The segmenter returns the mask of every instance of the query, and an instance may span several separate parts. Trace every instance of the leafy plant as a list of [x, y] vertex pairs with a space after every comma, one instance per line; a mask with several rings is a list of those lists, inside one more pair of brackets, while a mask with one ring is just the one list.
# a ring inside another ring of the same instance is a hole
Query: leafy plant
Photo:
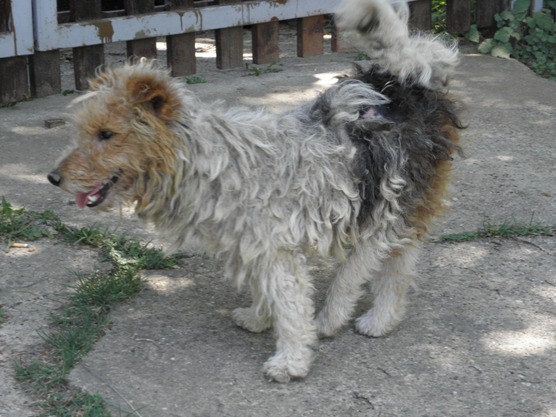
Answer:
[[185, 77], [185, 80], [187, 84], [200, 84], [205, 83], [208, 81], [202, 77], [194, 75], [193, 76], [187, 77]]
[[437, 33], [446, 31], [446, 0], [433, 0], [432, 5], [432, 22], [433, 30]]
[[[529, 15], [531, 0], [516, 0], [511, 11], [503, 11], [495, 16], [498, 29], [492, 38], [484, 40], [479, 46], [479, 52], [497, 57], [514, 58], [528, 66], [537, 74], [546, 78], [556, 80], [556, 23], [553, 16], [556, 11], [556, 0], [546, 0], [547, 8]], [[468, 35], [468, 39], [477, 39], [477, 31], [475, 26]]]
[[259, 76], [263, 74], [270, 73], [275, 73], [280, 72], [283, 70], [281, 69], [276, 67], [274, 62], [265, 68], [264, 68], [257, 66], [250, 66], [246, 63], [246, 68], [248, 71], [248, 76]]

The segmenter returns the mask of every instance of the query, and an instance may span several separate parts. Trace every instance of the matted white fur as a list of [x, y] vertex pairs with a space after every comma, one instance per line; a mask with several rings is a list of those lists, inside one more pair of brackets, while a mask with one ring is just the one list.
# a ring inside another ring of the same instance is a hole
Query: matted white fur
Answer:
[[[249, 286], [254, 301], [250, 307], [234, 309], [232, 316], [237, 325], [256, 333], [273, 327], [277, 340], [275, 354], [266, 361], [263, 372], [272, 380], [283, 382], [308, 375], [318, 334], [330, 337], [351, 319], [355, 304], [368, 285], [374, 296], [373, 308], [354, 322], [357, 331], [368, 336], [381, 336], [394, 329], [404, 314], [406, 290], [411, 283], [422, 236], [420, 221], [428, 222], [410, 213], [418, 204], [425, 205], [437, 164], [449, 161], [450, 121], [457, 125], [449, 100], [436, 92], [447, 80], [458, 59], [456, 49], [430, 37], [410, 34], [407, 27], [408, 9], [405, 3], [390, 4], [387, 0], [343, 0], [335, 20], [375, 62], [368, 74], [372, 81], [346, 77], [313, 100], [284, 115], [200, 103], [184, 86], [148, 61], [100, 73], [92, 83], [93, 92], [83, 96], [77, 118], [83, 139], [49, 176], [51, 182], [77, 195], [81, 206], [108, 205], [117, 199], [135, 202], [137, 215], [153, 223], [178, 249], [192, 247], [219, 256], [224, 262], [226, 276], [239, 287]], [[315, 319], [312, 284], [306, 256], [334, 257], [340, 265], [322, 310]], [[384, 78], [382, 89], [397, 89], [398, 107], [412, 93], [414, 106], [408, 111], [389, 107], [390, 100], [371, 84]], [[428, 108], [419, 108], [420, 103], [444, 103], [439, 124], [406, 115], [420, 111], [429, 115]], [[119, 142], [106, 117], [127, 134], [125, 146]], [[107, 102], [116, 103], [123, 116], [107, 107]], [[166, 95], [150, 95], [152, 84]], [[390, 135], [382, 133], [394, 126], [403, 126]], [[164, 113], [166, 102], [174, 103], [170, 112]], [[137, 96], [145, 98], [137, 104]]]
[[392, 4], [387, 0], [346, 0], [341, 3], [336, 14], [335, 23], [347, 40], [353, 43], [364, 52], [384, 70], [397, 75], [403, 81], [408, 80], [415, 81], [427, 88], [436, 88], [446, 84], [459, 60], [459, 55], [456, 43], [446, 45], [433, 35], [417, 34], [410, 36], [408, 27], [409, 9], [406, 2], [397, 2]]

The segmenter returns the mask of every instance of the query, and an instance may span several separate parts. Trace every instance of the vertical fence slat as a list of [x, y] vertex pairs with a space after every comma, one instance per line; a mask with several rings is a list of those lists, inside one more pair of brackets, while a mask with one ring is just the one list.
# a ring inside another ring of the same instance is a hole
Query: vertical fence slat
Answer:
[[[0, 103], [9, 103], [23, 99], [29, 96], [28, 59], [26, 56], [16, 56], [18, 57], [0, 58]], [[2, 0], [0, 3], [0, 32], [13, 32], [15, 29], [13, 23], [12, 2], [16, 0]]]
[[[137, 57], [156, 58], [157, 54], [156, 45], [156, 39], [152, 38], [147, 38], [141, 39], [127, 41], [126, 45], [127, 55], [129, 57]], [[154, 12], [154, 0], [124, 0], [124, 7], [128, 15], [150, 13]]]
[[57, 48], [56, 50], [46, 51], [37, 51], [32, 55], [30, 56], [29, 65], [29, 71], [31, 92], [34, 97], [45, 97], [54, 94], [60, 93], [61, 89], [60, 51]]
[[258, 64], [271, 64], [279, 61], [279, 21], [275, 17], [270, 23], [256, 24], [252, 26], [252, 35], [253, 63]]
[[471, 23], [471, 0], [447, 0], [446, 7], [446, 31], [453, 34], [461, 34], [469, 31]]
[[[184, 34], [179, 34], [166, 37], [167, 47], [167, 63], [171, 70], [171, 74], [175, 77], [196, 74], [195, 37], [195, 33], [186, 33]], [[167, 4], [170, 9], [187, 8], [193, 8], [194, 4], [193, 0], [167, 0]]]
[[313, 16], [297, 19], [297, 53], [298, 57], [304, 57], [322, 55], [324, 46], [323, 38], [324, 26], [324, 15], [319, 15], [317, 16]]
[[27, 56], [16, 56], [18, 57], [0, 58], [0, 103], [10, 103], [22, 100], [29, 96], [29, 88], [27, 68], [28, 60]]
[[[243, 27], [232, 27], [216, 30], [215, 31], [215, 40], [217, 57], [216, 62], [217, 68], [224, 69], [243, 66]], [[237, 3], [237, 0], [217, 0], [216, 3], [220, 5]]]
[[[93, 76], [96, 68], [104, 64], [104, 45], [95, 45], [73, 48], [73, 58], [75, 85], [77, 90], [84, 90], [88, 87], [87, 80]], [[70, 16], [71, 20], [76, 22], [96, 19], [101, 17], [101, 0], [95, 0], [84, 1], [80, 0], [70, 0]]]
[[495, 26], [495, 22], [494, 15], [504, 10], [509, 10], [511, 7], [511, 0], [477, 0], [477, 28], [487, 28]]
[[431, 29], [432, 25], [432, 0], [417, 0], [409, 3], [411, 13], [410, 18], [410, 26], [417, 29], [423, 30], [427, 30]]

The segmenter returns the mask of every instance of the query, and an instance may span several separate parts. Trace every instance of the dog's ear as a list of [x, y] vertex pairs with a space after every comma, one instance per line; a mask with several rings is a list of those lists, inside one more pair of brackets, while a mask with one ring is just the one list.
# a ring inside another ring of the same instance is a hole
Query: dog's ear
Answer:
[[176, 108], [179, 104], [179, 101], [172, 90], [168, 81], [157, 77], [158, 74], [146, 74], [129, 79], [127, 89], [130, 95], [133, 107], [140, 107], [145, 110], [164, 120], [171, 120], [175, 115]]

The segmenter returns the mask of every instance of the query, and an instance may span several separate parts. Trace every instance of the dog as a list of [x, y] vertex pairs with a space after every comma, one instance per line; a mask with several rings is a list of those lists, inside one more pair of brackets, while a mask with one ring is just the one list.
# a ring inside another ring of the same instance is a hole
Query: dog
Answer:
[[[120, 67], [99, 71], [86, 94], [79, 98], [75, 115], [77, 137], [75, 145], [49, 175], [48, 181], [75, 195], [77, 206], [104, 209], [131, 202], [138, 216], [154, 225], [175, 248], [196, 248], [219, 256], [224, 261], [226, 278], [251, 290], [252, 306], [233, 310], [232, 317], [239, 327], [259, 333], [273, 327], [276, 338], [276, 352], [262, 367], [269, 380], [284, 382], [305, 377], [310, 369], [318, 336], [331, 337], [350, 320], [356, 303], [368, 285], [374, 297], [372, 308], [354, 321], [356, 332], [372, 337], [383, 336], [395, 328], [404, 314], [407, 290], [414, 277], [417, 257], [434, 217], [443, 211], [453, 155], [459, 152], [459, 104], [447, 93], [447, 83], [458, 62], [458, 48], [426, 34], [411, 34], [408, 28], [409, 9], [405, 2], [391, 4], [386, 0], [344, 0], [335, 16], [336, 26], [370, 57], [370, 68], [357, 67], [353, 75], [343, 77], [314, 99], [283, 115], [201, 103], [182, 83], [152, 62], [127, 63]], [[335, 259], [339, 266], [321, 310], [315, 317], [312, 282], [306, 260], [315, 256]]]

